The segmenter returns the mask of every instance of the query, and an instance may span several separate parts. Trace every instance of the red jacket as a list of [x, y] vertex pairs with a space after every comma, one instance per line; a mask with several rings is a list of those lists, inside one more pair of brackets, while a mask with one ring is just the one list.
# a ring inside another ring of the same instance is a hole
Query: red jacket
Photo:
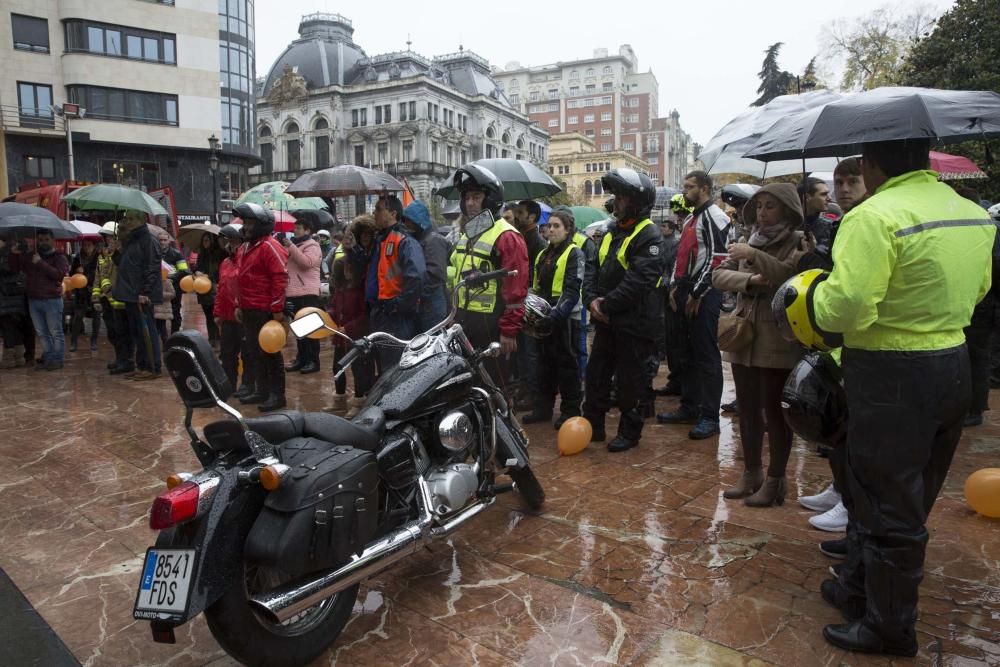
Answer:
[[221, 264], [219, 268], [216, 294], [213, 309], [213, 317], [226, 321], [235, 321], [236, 299], [238, 292], [238, 281], [237, 266], [233, 257], [227, 257]]
[[288, 279], [286, 267], [288, 255], [284, 248], [272, 237], [269, 236], [242, 244], [237, 252], [237, 292], [236, 304], [239, 309], [267, 311], [277, 313], [284, 309], [285, 295]]
[[494, 246], [500, 260], [500, 268], [517, 270], [518, 276], [505, 278], [500, 284], [500, 292], [506, 307], [499, 319], [499, 328], [502, 335], [509, 338], [515, 338], [520, 330], [524, 312], [523, 303], [528, 291], [529, 269], [527, 246], [522, 236], [515, 231], [508, 231], [501, 234], [497, 239]]

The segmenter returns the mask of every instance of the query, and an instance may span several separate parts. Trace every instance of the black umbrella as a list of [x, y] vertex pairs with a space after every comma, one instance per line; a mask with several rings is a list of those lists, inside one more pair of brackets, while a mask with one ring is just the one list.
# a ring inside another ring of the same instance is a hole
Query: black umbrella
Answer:
[[978, 138], [1000, 137], [1000, 94], [989, 91], [957, 91], [902, 87], [886, 87], [859, 93], [780, 120], [762, 134], [758, 142], [745, 153], [745, 157], [768, 161], [814, 157], [859, 155], [864, 144], [871, 142], [926, 138], [941, 143], [952, 143]]
[[387, 173], [355, 165], [342, 165], [304, 174], [287, 187], [285, 192], [298, 197], [336, 197], [371, 194], [380, 194], [384, 192], [401, 192], [405, 187], [396, 179]]
[[310, 221], [316, 230], [324, 229], [331, 230], [336, 226], [336, 221], [333, 215], [322, 209], [300, 209], [291, 211], [291, 215], [298, 221]]
[[[480, 159], [472, 163], [491, 171], [504, 185], [504, 200], [517, 200], [532, 199], [549, 196], [559, 193], [563, 188], [541, 169], [529, 161], [507, 158]], [[437, 194], [447, 199], [460, 199], [460, 194], [454, 183], [455, 171], [448, 178], [444, 187], [438, 189]]]
[[76, 240], [80, 235], [79, 231], [68, 223], [61, 220], [49, 210], [41, 207], [13, 202], [0, 203], [0, 232], [20, 232], [35, 233], [42, 230], [50, 232], [55, 240]]

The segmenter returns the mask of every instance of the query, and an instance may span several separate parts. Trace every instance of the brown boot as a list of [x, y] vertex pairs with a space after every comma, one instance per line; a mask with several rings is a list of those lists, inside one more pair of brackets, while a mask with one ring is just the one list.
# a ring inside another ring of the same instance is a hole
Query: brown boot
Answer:
[[785, 476], [775, 477], [767, 476], [764, 483], [756, 493], [744, 499], [744, 504], [751, 507], [769, 507], [775, 505], [782, 505], [786, 495], [787, 489]]
[[757, 492], [760, 488], [764, 481], [764, 473], [762, 468], [745, 470], [738, 482], [731, 488], [724, 491], [723, 496], [727, 499], [735, 499], [744, 498]]

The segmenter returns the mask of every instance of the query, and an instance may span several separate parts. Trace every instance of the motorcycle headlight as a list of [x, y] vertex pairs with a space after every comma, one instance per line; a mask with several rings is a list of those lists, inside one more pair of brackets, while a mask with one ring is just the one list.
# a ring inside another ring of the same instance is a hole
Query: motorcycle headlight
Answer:
[[458, 452], [464, 450], [472, 444], [474, 436], [472, 421], [465, 412], [455, 411], [447, 414], [441, 419], [438, 428], [440, 442], [447, 450]]

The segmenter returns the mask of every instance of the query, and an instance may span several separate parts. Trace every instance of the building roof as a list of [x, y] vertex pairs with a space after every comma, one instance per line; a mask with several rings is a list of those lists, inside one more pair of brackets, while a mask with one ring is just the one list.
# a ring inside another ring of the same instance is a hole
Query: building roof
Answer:
[[344, 85], [356, 78], [359, 61], [366, 57], [363, 49], [352, 41], [353, 26], [350, 20], [338, 14], [316, 13], [303, 16], [299, 26], [300, 37], [290, 44], [272, 66], [259, 93], [263, 96], [267, 96], [276, 82], [281, 76], [287, 65], [305, 79], [307, 87], [311, 89], [334, 85]]

